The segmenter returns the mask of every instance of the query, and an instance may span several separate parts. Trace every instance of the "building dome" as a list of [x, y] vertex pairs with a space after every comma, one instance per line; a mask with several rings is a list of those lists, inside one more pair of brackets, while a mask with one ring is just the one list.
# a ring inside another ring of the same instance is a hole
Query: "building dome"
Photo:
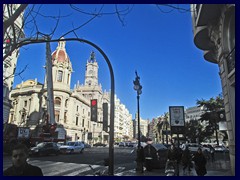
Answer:
[[[52, 54], [52, 61], [54, 62], [56, 61], [62, 63], [69, 63], [70, 60], [65, 48], [66, 41], [59, 41], [58, 43], [58, 47], [56, 49]], [[65, 38], [60, 38], [63, 39]]]

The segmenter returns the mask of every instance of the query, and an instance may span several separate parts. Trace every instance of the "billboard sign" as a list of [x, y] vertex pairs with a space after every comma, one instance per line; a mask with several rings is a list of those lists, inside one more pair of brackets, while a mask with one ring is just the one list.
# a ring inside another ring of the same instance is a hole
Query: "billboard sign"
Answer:
[[177, 133], [177, 134], [181, 133], [180, 134], [184, 133], [185, 122], [184, 107], [185, 106], [169, 106], [170, 122], [171, 128], [171, 132], [172, 134]]

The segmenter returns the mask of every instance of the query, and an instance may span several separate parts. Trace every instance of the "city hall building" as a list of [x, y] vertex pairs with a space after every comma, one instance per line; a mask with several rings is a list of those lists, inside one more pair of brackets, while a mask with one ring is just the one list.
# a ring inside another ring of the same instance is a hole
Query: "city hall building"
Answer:
[[[90, 143], [100, 142], [104, 143], [108, 143], [109, 139], [109, 135], [104, 131], [102, 126], [103, 116], [103, 110], [102, 103], [109, 103], [108, 108], [110, 108], [110, 92], [103, 92], [101, 84], [98, 81], [98, 64], [94, 52], [91, 52], [89, 59], [87, 60], [85, 74], [85, 79], [83, 84], [78, 83], [74, 85], [73, 89], [70, 88], [71, 84], [71, 77], [73, 70], [73, 68], [65, 47], [66, 43], [65, 41], [59, 41], [57, 48], [52, 54], [52, 78], [53, 84], [54, 106], [55, 122], [64, 126], [69, 140], [81, 140]], [[13, 123], [19, 126], [26, 126], [34, 129], [39, 124], [45, 124], [43, 116], [47, 108], [48, 95], [47, 94], [47, 79], [45, 78], [44, 84], [37, 82], [37, 79], [31, 79], [17, 85], [12, 91], [10, 95], [13, 105], [10, 111], [9, 123]], [[115, 103], [115, 119], [114, 129], [115, 137], [119, 137], [120, 139], [125, 135], [133, 137], [129, 128], [132, 126], [132, 116], [126, 108], [115, 95], [115, 101], [119, 103]], [[90, 119], [90, 99], [97, 99], [98, 103], [98, 122], [92, 122]]]

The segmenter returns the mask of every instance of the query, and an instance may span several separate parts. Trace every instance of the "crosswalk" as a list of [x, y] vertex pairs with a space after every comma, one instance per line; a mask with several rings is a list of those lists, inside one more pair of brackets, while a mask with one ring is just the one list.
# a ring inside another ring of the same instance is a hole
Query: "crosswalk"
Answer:
[[[99, 171], [107, 171], [108, 167], [99, 165], [92, 165], [90, 166], [94, 169], [89, 168], [91, 167], [87, 164], [68, 163], [62, 162], [47, 161], [35, 160], [28, 160], [28, 163], [37, 166], [41, 168], [44, 175], [45, 176], [93, 176], [95, 172]], [[11, 166], [11, 161], [9, 160], [4, 160], [3, 163], [3, 170]]]
[[[104, 173], [106, 176], [108, 171], [108, 166], [96, 165], [91, 165], [91, 167], [87, 164], [68, 163], [64, 162], [47, 161], [39, 160], [28, 160], [28, 162], [29, 164], [37, 166], [41, 168], [44, 175], [45, 176], [93, 176], [97, 173], [96, 172]], [[125, 169], [125, 167], [116, 167], [114, 171], [114, 174], [121, 176], [123, 172]], [[10, 159], [4, 159], [3, 162], [3, 170], [11, 166], [12, 164]]]

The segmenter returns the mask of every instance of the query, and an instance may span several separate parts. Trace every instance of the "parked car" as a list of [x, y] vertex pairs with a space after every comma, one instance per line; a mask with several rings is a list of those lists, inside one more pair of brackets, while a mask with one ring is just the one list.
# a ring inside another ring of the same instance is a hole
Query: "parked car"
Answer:
[[193, 143], [188, 143], [188, 147], [191, 153], [196, 153], [199, 147], [200, 148], [202, 149], [202, 152], [206, 152], [209, 153], [210, 152], [210, 148], [202, 146], [201, 144]]
[[128, 147], [136, 147], [137, 145], [137, 143], [131, 142], [128, 144]]
[[85, 148], [91, 148], [91, 145], [87, 143], [84, 143]]
[[119, 142], [118, 146], [119, 144], [119, 147], [125, 147], [126, 146], [125, 142]]
[[64, 145], [64, 142], [58, 142], [57, 144], [59, 148], [63, 145]]
[[221, 145], [217, 146], [219, 145], [215, 146], [214, 147], [215, 152], [228, 152], [229, 151], [228, 148], [225, 147]]
[[100, 142], [93, 144], [94, 147], [106, 147], [106, 144], [104, 144]]
[[32, 155], [40, 155], [38, 156], [53, 154], [58, 155], [60, 151], [59, 147], [58, 147], [57, 143], [53, 142], [44, 142], [37, 144], [37, 146], [36, 147], [32, 147], [30, 150], [29, 154]]
[[64, 154], [68, 154], [79, 153], [83, 153], [84, 149], [85, 148], [83, 143], [78, 141], [70, 141], [65, 144], [67, 145], [62, 145], [60, 148], [60, 152]]

